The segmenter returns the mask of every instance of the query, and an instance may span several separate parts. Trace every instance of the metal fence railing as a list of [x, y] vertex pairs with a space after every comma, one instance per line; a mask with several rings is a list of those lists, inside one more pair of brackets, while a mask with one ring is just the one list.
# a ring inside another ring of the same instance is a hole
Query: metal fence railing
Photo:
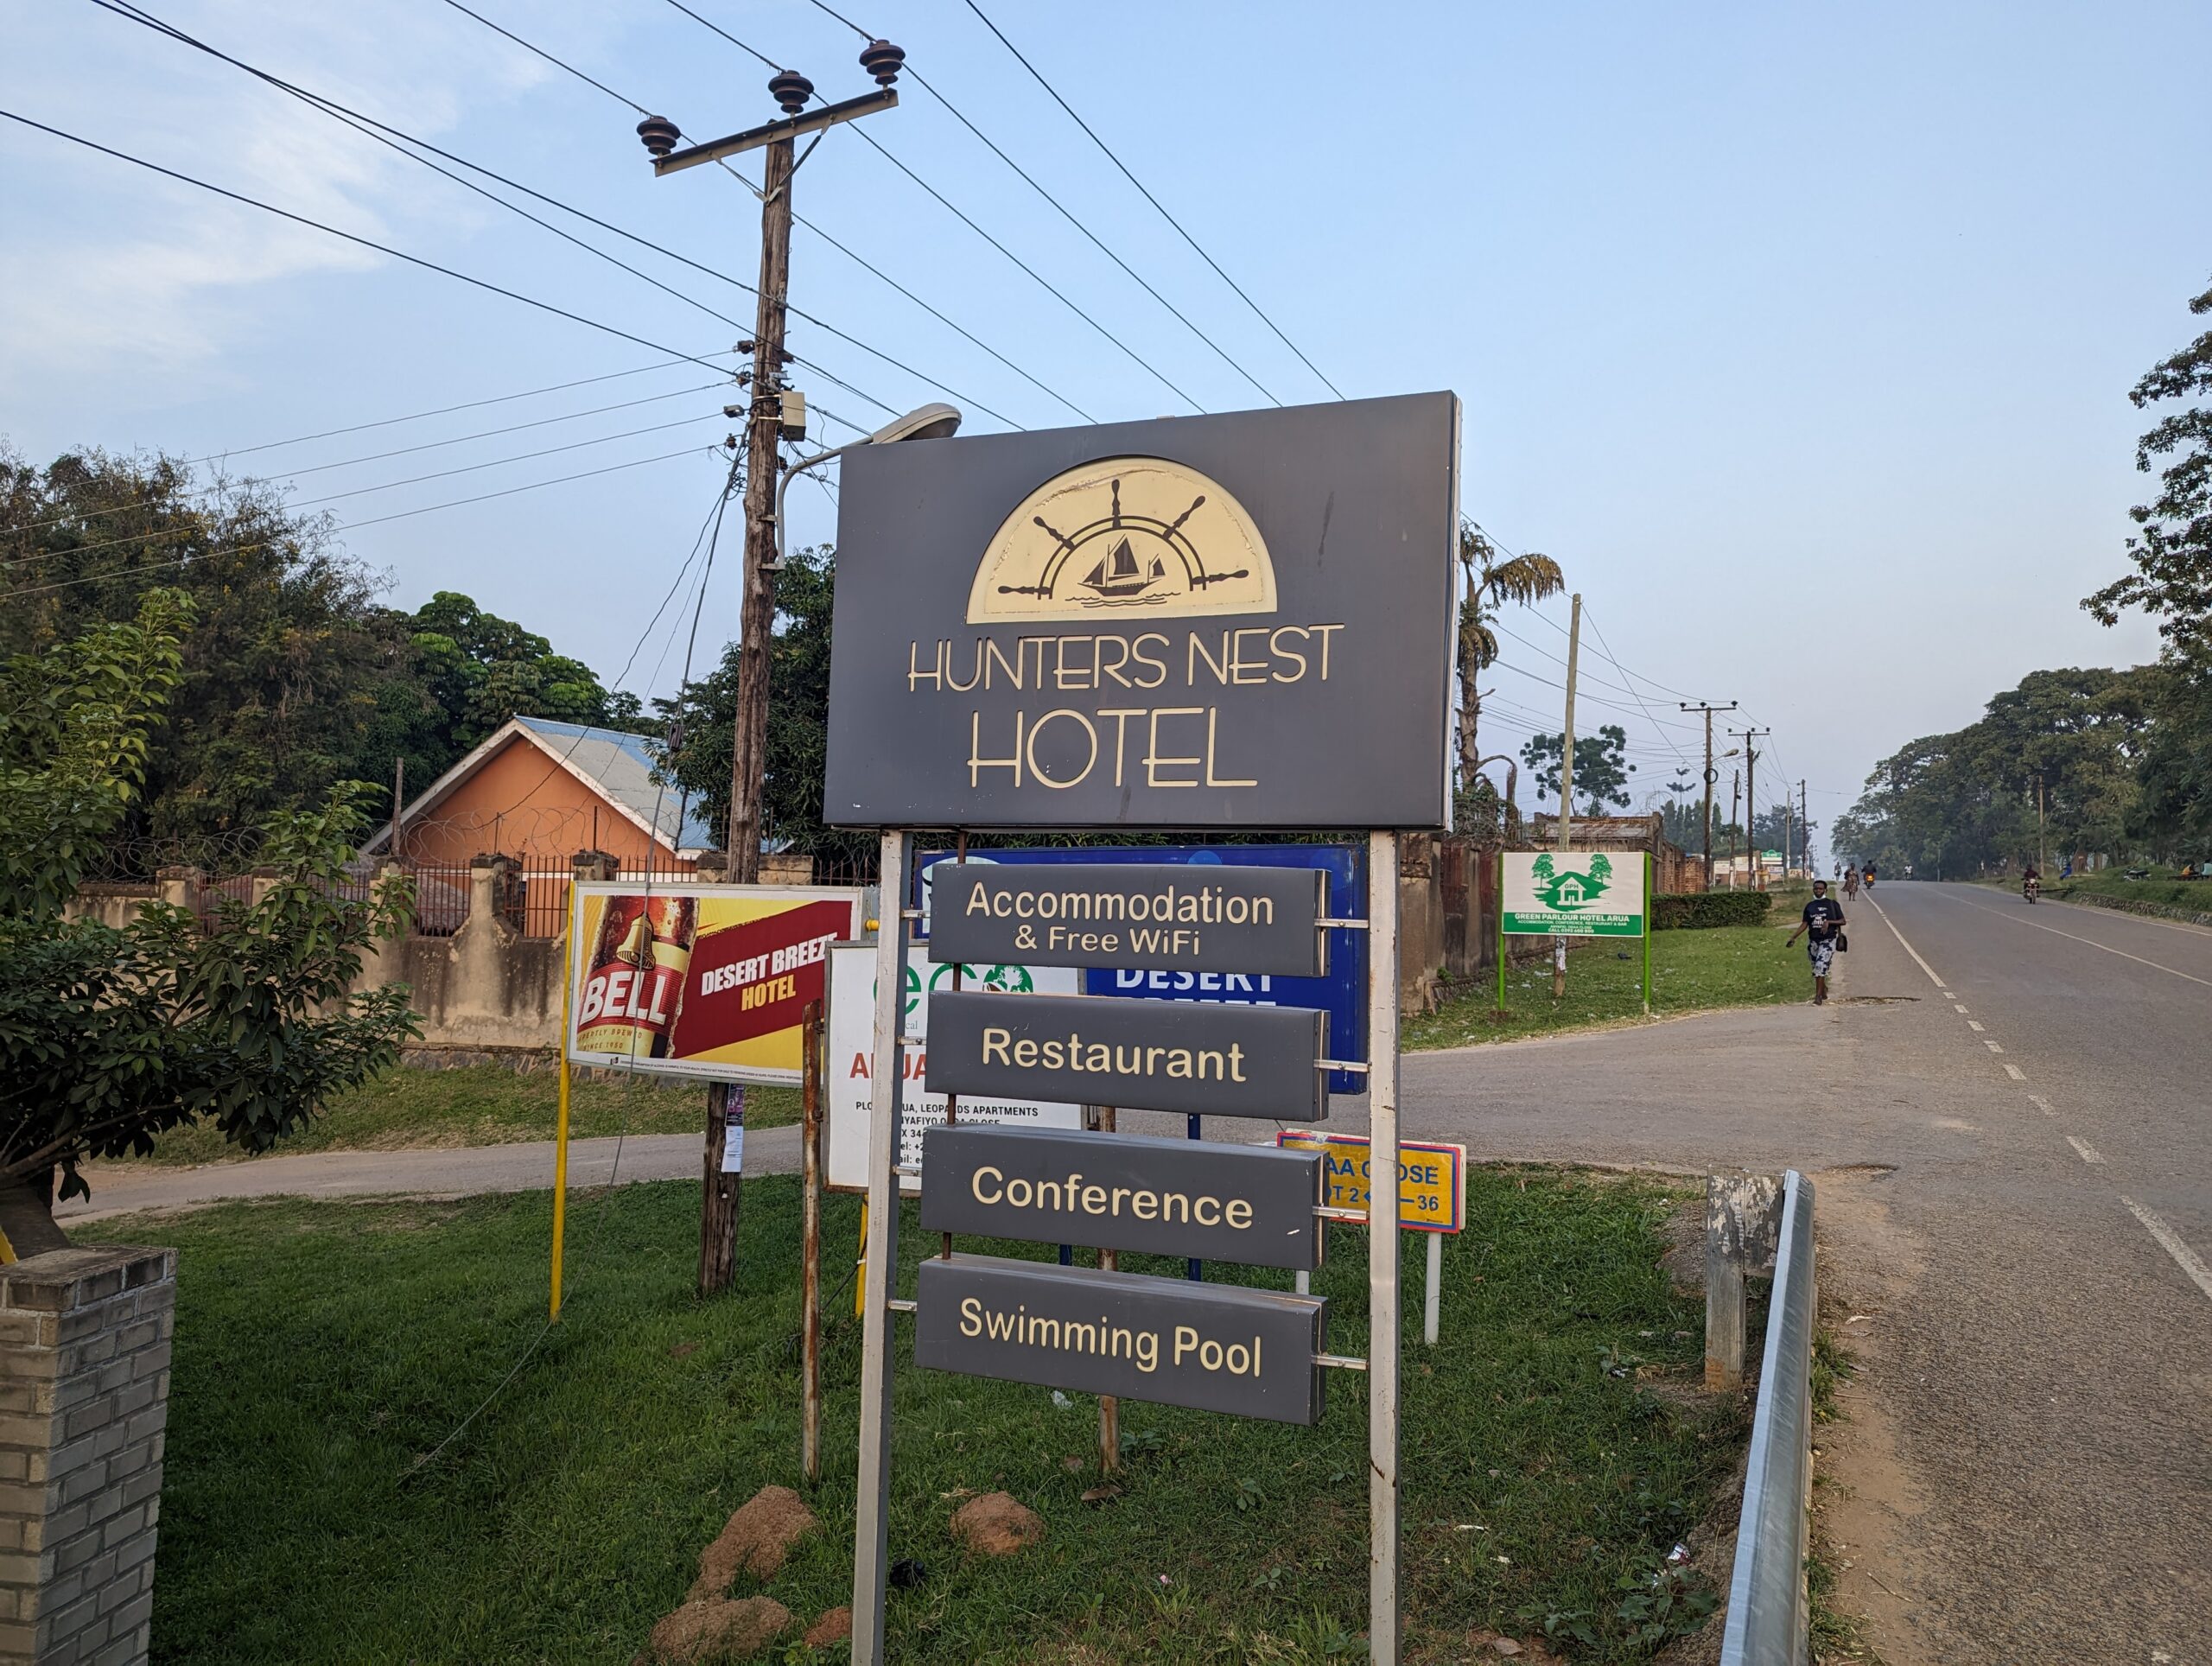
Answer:
[[1722, 1666], [1803, 1666], [1809, 1655], [1809, 1612], [1806, 1576], [1813, 1415], [1812, 1363], [1816, 1312], [1814, 1186], [1792, 1169], [1784, 1175], [1778, 1247], [1720, 1659]]

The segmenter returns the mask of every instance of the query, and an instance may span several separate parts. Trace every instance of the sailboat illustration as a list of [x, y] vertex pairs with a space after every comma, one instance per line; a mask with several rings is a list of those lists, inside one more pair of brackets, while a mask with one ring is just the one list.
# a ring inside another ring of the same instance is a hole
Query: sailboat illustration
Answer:
[[1127, 537], [1117, 539], [1109, 555], [1099, 561], [1080, 583], [1103, 600], [1126, 600], [1135, 598], [1166, 575], [1164, 563], [1156, 554], [1150, 562], [1148, 571], [1141, 569]]

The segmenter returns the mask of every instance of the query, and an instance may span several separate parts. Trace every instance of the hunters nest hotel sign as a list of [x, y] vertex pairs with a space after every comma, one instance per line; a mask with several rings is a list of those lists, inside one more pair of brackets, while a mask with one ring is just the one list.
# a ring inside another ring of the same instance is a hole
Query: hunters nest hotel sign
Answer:
[[1442, 393], [1266, 411], [861, 448], [848, 457], [842, 490], [825, 819], [847, 825], [1319, 826], [1344, 824], [1349, 804], [1363, 826], [1439, 828], [1445, 822], [1458, 405]]

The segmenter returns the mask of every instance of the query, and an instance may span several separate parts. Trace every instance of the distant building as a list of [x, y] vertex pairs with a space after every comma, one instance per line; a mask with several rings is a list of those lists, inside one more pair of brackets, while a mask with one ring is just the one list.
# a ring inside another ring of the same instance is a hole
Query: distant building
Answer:
[[515, 858], [525, 879], [524, 910], [531, 935], [555, 934], [575, 853], [594, 849], [614, 855], [623, 875], [690, 874], [712, 843], [705, 815], [676, 785], [654, 779], [657, 760], [645, 740], [632, 734], [519, 715], [503, 726], [420, 793], [410, 792], [402, 809], [397, 849], [389, 823], [361, 847], [365, 856], [396, 855], [416, 872], [424, 928], [435, 931], [456, 886], [464, 900], [467, 887], [454, 877], [479, 854]]

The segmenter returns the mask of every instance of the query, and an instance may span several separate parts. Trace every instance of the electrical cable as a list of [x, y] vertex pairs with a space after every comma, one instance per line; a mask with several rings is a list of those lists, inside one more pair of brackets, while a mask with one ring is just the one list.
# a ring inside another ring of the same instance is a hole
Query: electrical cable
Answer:
[[[1197, 411], [1204, 412], [1205, 407], [1051, 283], [920, 176], [871, 135], [863, 125], [848, 123], [846, 126], [908, 178], [1150, 375]], [[671, 5], [734, 46], [772, 68], [782, 69], [772, 59], [677, 0], [667, 0]]]
[[[1309, 371], [1340, 401], [1347, 397], [1288, 336], [1165, 207], [1023, 54], [973, 0], [964, 0], [969, 8], [1183, 239]], [[830, 10], [821, 0], [812, 0], [822, 10]]]
[[[1272, 404], [1280, 407], [1283, 402], [1113, 250], [1097, 234], [986, 134], [911, 63], [901, 65], [901, 73], [913, 80], [1060, 214], [1065, 219]], [[874, 37], [817, 0], [812, 1], [819, 9], [871, 41]], [[679, 0], [670, 0], [682, 9]]]
[[[330, 494], [286, 505], [286, 511], [295, 511], [359, 496], [562, 453], [719, 418], [718, 411], [595, 438]], [[0, 570], [34, 561], [82, 554], [173, 536], [175, 529], [162, 529], [149, 532], [16, 556], [0, 562]]]
[[[477, 441], [709, 391], [725, 385], [718, 383], [699, 385], [588, 410], [365, 455], [289, 470], [281, 470], [266, 476], [247, 476], [248, 480], [294, 480], [307, 475]], [[149, 499], [139, 498], [130, 502], [57, 516], [10, 529], [0, 529], [0, 536], [33, 531], [54, 525], [84, 522], [148, 506]], [[0, 567], [14, 563], [0, 561]]]
[[[665, 359], [650, 365], [566, 383], [386, 418], [181, 460], [188, 465], [219, 461], [311, 441], [428, 419], [431, 417], [515, 401], [698, 361], [687, 356]], [[724, 357], [734, 350], [720, 350]]]
[[[337, 534], [446, 509], [504, 498], [522, 493], [700, 454], [697, 446], [494, 492], [339, 525], [330, 530]], [[0, 589], [0, 595], [15, 599], [60, 591], [81, 585], [136, 576], [215, 556], [248, 553], [282, 544], [285, 538], [274, 538], [171, 557], [144, 566], [93, 574], [36, 586]], [[52, 554], [78, 554], [82, 550], [67, 550]], [[188, 530], [205, 533], [205, 527]]]
[[[1599, 648], [1604, 656], [1632, 685], [1635, 679], [1613, 655], [1593, 613], [1586, 603], [1584, 612], [1597, 637]], [[1642, 695], [1631, 687], [1630, 690], [1648, 721], [1656, 728], [1660, 727], [1659, 722], [1651, 713]], [[1673, 742], [1662, 730], [1660, 737], [1670, 744], [1686, 771], [1692, 766], [1678, 743]]]
[[[588, 242], [416, 153], [424, 150], [755, 296], [759, 290], [750, 284], [372, 117], [273, 75], [175, 29], [129, 0], [91, 0], [93, 4], [153, 29], [242, 70], [371, 138], [622, 270], [743, 332], [751, 327], [682, 292]], [[1017, 427], [1001, 413], [794, 306], [793, 315], [986, 414]], [[898, 409], [841, 381], [841, 385], [895, 416]], [[827, 368], [794, 353], [791, 359], [836, 381]]]
[[147, 170], [270, 213], [593, 329], [709, 369], [721, 369], [705, 359], [682, 353], [663, 344], [420, 257], [242, 194], [4, 109], [0, 109], [0, 118]]
[[[901, 294], [1011, 371], [1087, 421], [1096, 420], [1056, 390], [956, 322], [920, 297], [857, 254], [842, 243], [795, 211], [793, 219]], [[559, 68], [640, 115], [651, 115], [645, 106], [620, 94], [590, 75], [504, 28], [492, 22], [457, 0], [446, 0], [447, 3], [540, 58]], [[868, 352], [947, 394], [968, 407], [992, 416], [1018, 430], [1024, 427], [979, 401], [890, 358], [878, 350], [844, 334], [798, 308], [787, 303], [788, 310], [793, 315]], [[721, 159], [719, 164], [726, 173], [743, 185], [758, 198], [762, 191], [728, 163], [726, 159]], [[689, 264], [697, 264], [657, 245], [638, 238], [645, 246]], [[756, 289], [725, 274], [711, 273], [756, 296]], [[448, 153], [440, 152], [464, 166], [475, 167]], [[632, 235], [608, 225], [607, 228], [626, 237]], [[502, 180], [514, 188], [525, 190], [529, 188]], [[569, 209], [584, 218], [593, 218], [575, 210]], [[499, 178], [486, 170], [477, 169], [487, 173], [488, 177]], [[435, 149], [418, 140], [427, 149]]]

